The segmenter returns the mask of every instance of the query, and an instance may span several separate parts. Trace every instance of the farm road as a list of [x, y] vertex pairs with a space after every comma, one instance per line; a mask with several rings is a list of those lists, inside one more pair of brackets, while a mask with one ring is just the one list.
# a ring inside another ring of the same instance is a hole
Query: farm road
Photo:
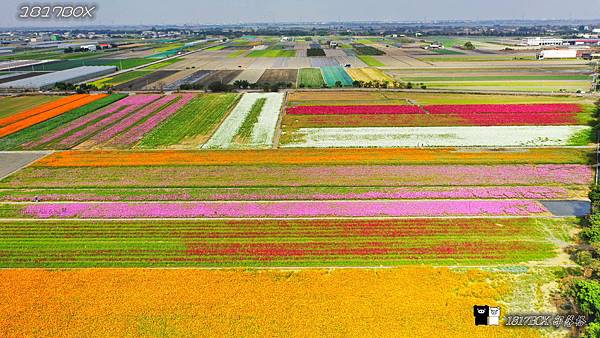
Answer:
[[38, 152], [0, 152], [0, 179], [2, 179], [24, 167], [51, 153], [50, 151], [40, 151]]

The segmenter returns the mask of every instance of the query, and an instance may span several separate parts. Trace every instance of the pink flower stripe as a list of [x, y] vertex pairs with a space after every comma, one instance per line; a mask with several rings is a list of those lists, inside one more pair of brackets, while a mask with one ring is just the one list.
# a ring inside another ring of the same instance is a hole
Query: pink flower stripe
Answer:
[[233, 218], [254, 217], [385, 217], [450, 216], [521, 216], [545, 214], [549, 211], [538, 202], [529, 200], [420, 200], [416, 201], [307, 201], [281, 202], [217, 202], [211, 203], [203, 202], [181, 203], [80, 203], [38, 204], [29, 205], [22, 210], [22, 214], [40, 218], [183, 218], [210, 218], [229, 217]]
[[25, 147], [30, 148], [39, 146], [57, 139], [63, 136], [69, 132], [79, 128], [93, 121], [114, 113], [128, 106], [140, 106], [152, 101], [160, 96], [154, 95], [135, 95], [133, 96], [129, 96], [112, 104], [108, 107], [82, 117], [63, 127], [58, 129], [53, 133], [35, 142], [31, 142], [24, 144]]
[[421, 188], [417, 189], [388, 187], [383, 191], [373, 191], [357, 193], [311, 193], [303, 194], [299, 193], [289, 194], [243, 194], [239, 193], [223, 194], [216, 194], [209, 196], [213, 200], [270, 200], [303, 199], [326, 200], [351, 199], [466, 199], [546, 199], [569, 198], [568, 191], [561, 187], [545, 187], [537, 186], [531, 187], [522, 186], [518, 187], [454, 187], [447, 189], [440, 188], [436, 189], [429, 189]]
[[298, 115], [334, 115], [357, 114], [421, 114], [425, 113], [420, 107], [412, 105], [376, 105], [360, 106], [300, 106], [292, 107], [287, 109], [287, 114]]
[[179, 100], [154, 115], [142, 123], [129, 130], [111, 141], [109, 144], [125, 146], [130, 145], [140, 140], [143, 136], [162, 122], [174, 114], [196, 96], [192, 94], [187, 94], [182, 96]]
[[444, 114], [467, 113], [577, 113], [582, 111], [581, 105], [575, 104], [473, 104], [471, 105], [432, 105], [424, 106], [425, 110], [432, 114]]
[[99, 131], [107, 126], [120, 120], [132, 112], [151, 102], [156, 100], [161, 97], [158, 95], [150, 95], [152, 96], [147, 96], [139, 101], [138, 104], [133, 104], [128, 106], [123, 109], [104, 118], [99, 121], [80, 130], [60, 141], [59, 144], [64, 147], [72, 147], [81, 142], [81, 139]]
[[[520, 125], [574, 125], [578, 124], [578, 120], [576, 114], [556, 113], [516, 113], [512, 114], [498, 113], [458, 113], [456, 116], [471, 125], [484, 126]], [[437, 114], [438, 116], [443, 114]]]
[[107, 129], [102, 131], [91, 138], [92, 144], [100, 144], [105, 142], [109, 140], [115, 136], [154, 112], [170, 102], [177, 98], [177, 95], [168, 95], [170, 96], [165, 96], [158, 100], [144, 107], [127, 118], [119, 123], [114, 125]]

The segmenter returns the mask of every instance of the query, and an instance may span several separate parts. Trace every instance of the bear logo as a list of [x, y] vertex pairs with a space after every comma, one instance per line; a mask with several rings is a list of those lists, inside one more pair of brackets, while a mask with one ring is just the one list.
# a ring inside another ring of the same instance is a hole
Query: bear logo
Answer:
[[488, 325], [489, 309], [491, 308], [488, 306], [482, 306], [474, 305], [473, 308], [474, 309], [475, 325]]

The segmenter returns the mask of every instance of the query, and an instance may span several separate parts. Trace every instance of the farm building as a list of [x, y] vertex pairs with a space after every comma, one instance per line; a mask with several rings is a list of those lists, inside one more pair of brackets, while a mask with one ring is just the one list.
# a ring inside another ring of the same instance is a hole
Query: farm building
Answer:
[[11, 88], [16, 89], [34, 89], [32, 90], [47, 89], [52, 87], [57, 83], [76, 83], [115, 72], [118, 68], [115, 66], [84, 66], [42, 75], [30, 78], [22, 79], [0, 84], [0, 89], [7, 89]]
[[557, 38], [549, 38], [535, 37], [531, 37], [533, 38], [529, 38], [523, 39], [523, 40], [522, 44], [528, 46], [546, 46], [557, 45], [561, 45], [564, 43], [563, 39]]

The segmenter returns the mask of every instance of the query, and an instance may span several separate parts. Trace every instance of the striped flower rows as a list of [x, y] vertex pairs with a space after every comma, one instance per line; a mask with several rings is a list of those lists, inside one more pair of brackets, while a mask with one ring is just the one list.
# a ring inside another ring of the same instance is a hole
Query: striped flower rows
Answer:
[[182, 96], [179, 100], [166, 107], [135, 127], [118, 136], [110, 142], [110, 145], [128, 146], [138, 141], [147, 133], [159, 124], [170, 117], [187, 104], [196, 96], [194, 95], [188, 94]]
[[168, 95], [170, 96], [165, 96], [149, 104], [111, 127], [100, 132], [92, 137], [90, 141], [95, 144], [100, 144], [105, 142], [137, 123], [165, 105], [177, 98], [177, 95]]
[[93, 129], [97, 130], [97, 124], [109, 118], [115, 114], [125, 111], [124, 115], [133, 111], [157, 99], [159, 95], [134, 95], [118, 101], [106, 108], [87, 115], [82, 117], [44, 137], [38, 141], [28, 143], [23, 146], [26, 148], [34, 148], [47, 143], [56, 141], [62, 138], [67, 137], [60, 142], [63, 143], [75, 143], [84, 135]]

